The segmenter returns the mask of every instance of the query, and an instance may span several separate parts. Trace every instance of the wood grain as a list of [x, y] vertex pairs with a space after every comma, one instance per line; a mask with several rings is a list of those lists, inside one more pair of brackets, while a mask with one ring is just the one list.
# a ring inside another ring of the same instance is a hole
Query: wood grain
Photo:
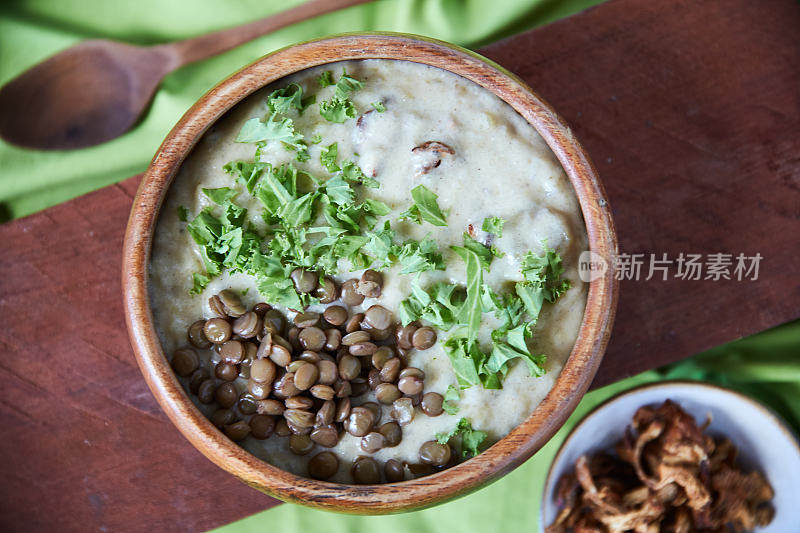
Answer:
[[664, 254], [675, 260], [679, 253], [760, 253], [763, 257], [758, 281], [621, 281], [617, 323], [595, 387], [800, 317], [800, 90], [800, 4], [789, 0], [682, 1], [673, 2], [613, 1], [577, 16], [490, 46], [482, 52], [521, 76], [565, 117], [590, 154], [609, 193], [622, 253]]
[[23, 147], [39, 149], [73, 149], [96, 145], [122, 135], [136, 123], [147, 108], [157, 88], [166, 74], [186, 64], [213, 56], [280, 28], [330, 12], [363, 3], [370, 0], [309, 0], [301, 4], [274, 15], [239, 26], [176, 42], [146, 47], [105, 40], [84, 41], [52, 56], [22, 73], [0, 88], [0, 134], [6, 141]]
[[137, 361], [157, 401], [185, 437], [209, 459], [250, 485], [283, 500], [340, 512], [378, 514], [420, 509], [469, 493], [511, 471], [541, 448], [564, 423], [590, 385], [598, 367], [608, 341], [616, 307], [618, 284], [610, 270], [590, 282], [584, 314], [573, 349], [549, 392], [529, 417], [487, 450], [468, 461], [423, 478], [408, 480], [398, 484], [348, 485], [315, 480], [285, 471], [257, 459], [218, 431], [195, 406], [175, 377], [160, 344], [150, 307], [149, 286], [150, 253], [158, 215], [166, 193], [182, 163], [208, 128], [240, 101], [274, 81], [315, 66], [345, 60], [374, 59], [409, 60], [450, 71], [480, 85], [502, 98], [536, 129], [551, 148], [572, 184], [584, 217], [590, 251], [609, 263], [617, 249], [616, 236], [602, 185], [580, 144], [552, 109], [520, 81], [474, 53], [446, 43], [399, 34], [352, 34], [307, 42], [269, 54], [224, 80], [192, 106], [167, 136], [144, 175], [132, 209], [123, 246], [122, 282], [126, 320]]
[[[134, 361], [125, 327], [120, 296], [120, 252], [127, 215], [139, 179], [135, 178], [0, 227], [0, 241], [14, 245], [0, 260], [0, 316], [15, 323], [0, 330], [0, 384], [0, 421], [5, 429], [0, 445], [0, 470], [3, 480], [0, 490], [0, 529], [5, 531], [102, 530], [201, 530], [275, 503], [247, 487], [210, 463], [177, 432], [155, 402]], [[221, 516], [217, 514], [217, 501], [230, 503]]]
[[[611, 343], [595, 383], [608, 382], [732, 339], [800, 317], [797, 254], [800, 243], [800, 58], [800, 6], [790, 0], [730, 0], [686, 2], [616, 0], [579, 15], [487, 48], [483, 52], [522, 76], [570, 122], [596, 164], [610, 197], [623, 252], [726, 251], [764, 254], [760, 280], [752, 283], [622, 282], [620, 305]], [[122, 237], [137, 179], [133, 179], [0, 227], [4, 253], [0, 258], [0, 313], [7, 325], [0, 332], [0, 422], [7, 428], [0, 445], [0, 527], [4, 530], [206, 530], [266, 508], [275, 503], [210, 463], [175, 431], [150, 394], [134, 362], [125, 331], [120, 298], [119, 266]]]

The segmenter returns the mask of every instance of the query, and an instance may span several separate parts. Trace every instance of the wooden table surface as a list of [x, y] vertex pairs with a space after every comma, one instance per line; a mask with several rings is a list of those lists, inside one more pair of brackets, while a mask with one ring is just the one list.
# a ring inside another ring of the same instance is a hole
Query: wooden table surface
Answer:
[[[560, 111], [589, 151], [609, 192], [623, 253], [664, 254], [673, 260], [681, 253], [762, 255], [758, 278], [754, 281], [671, 280], [622, 281], [619, 309], [611, 343], [594, 385], [601, 385], [676, 360], [721, 343], [800, 317], [800, 34], [800, 6], [795, 0], [614, 0], [586, 12], [485, 48], [482, 52], [521, 76]], [[204, 458], [181, 437], [158, 408], [139, 373], [130, 348], [122, 314], [120, 280], [120, 251], [125, 223], [138, 181], [136, 177], [26, 218], [0, 226], [4, 252], [0, 257], [0, 423], [5, 429], [0, 444], [0, 530], [75, 530], [207, 530], [272, 506], [277, 502], [242, 484]]]

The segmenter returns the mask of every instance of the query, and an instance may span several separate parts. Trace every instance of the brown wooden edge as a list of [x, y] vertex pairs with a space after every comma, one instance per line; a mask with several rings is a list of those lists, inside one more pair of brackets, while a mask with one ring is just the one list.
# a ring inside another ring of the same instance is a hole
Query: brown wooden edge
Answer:
[[563, 165], [575, 189], [585, 219], [591, 250], [611, 264], [618, 246], [606, 195], [594, 168], [576, 138], [554, 111], [517, 77], [492, 62], [468, 50], [426, 38], [401, 34], [374, 34], [346, 34], [298, 44], [269, 54], [231, 76], [203, 96], [181, 119], [165, 139], [146, 172], [133, 205], [124, 241], [122, 279], [126, 318], [131, 342], [143, 375], [161, 407], [187, 439], [208, 458], [248, 484], [279, 499], [342, 512], [380, 514], [423, 508], [467, 493], [497, 479], [521, 464], [545, 444], [566, 420], [588, 388], [602, 358], [609, 336], [616, 308], [618, 287], [612, 267], [590, 284], [585, 314], [574, 349], [554, 386], [532, 415], [495, 445], [471, 460], [428, 477], [392, 484], [364, 486], [336, 484], [299, 477], [261, 461], [225, 437], [196, 409], [174, 376], [158, 340], [149, 304], [147, 280], [153, 230], [165, 194], [181, 163], [208, 127], [246, 96], [272, 82], [297, 71], [334, 61], [374, 58], [413, 61], [441, 68], [466, 78], [497, 94], [538, 130]]

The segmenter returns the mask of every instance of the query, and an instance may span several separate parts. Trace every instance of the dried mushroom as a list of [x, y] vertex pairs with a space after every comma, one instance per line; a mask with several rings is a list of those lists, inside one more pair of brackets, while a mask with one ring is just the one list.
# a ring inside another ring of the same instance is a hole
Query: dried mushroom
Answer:
[[634, 532], [748, 531], [769, 524], [775, 515], [771, 502], [774, 490], [760, 472], [744, 473], [736, 462], [736, 448], [725, 438], [716, 439], [704, 433], [708, 422], [699, 427], [693, 418], [669, 399], [658, 407], [648, 406], [640, 408], [634, 416], [632, 425], [616, 446], [616, 454], [598, 453], [590, 457], [580, 456], [573, 471], [561, 477], [556, 487], [556, 502], [559, 512], [554, 522], [546, 528], [547, 533], [573, 532], [577, 533]]
[[421, 161], [418, 167], [417, 176], [424, 175], [436, 168], [440, 165], [444, 156], [455, 154], [455, 150], [446, 144], [439, 141], [427, 141], [413, 148], [412, 153], [420, 157]]

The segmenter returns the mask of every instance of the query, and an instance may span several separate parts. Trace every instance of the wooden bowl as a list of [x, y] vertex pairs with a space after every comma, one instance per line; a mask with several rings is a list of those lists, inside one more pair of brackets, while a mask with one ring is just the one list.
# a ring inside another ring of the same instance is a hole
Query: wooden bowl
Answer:
[[303, 478], [263, 462], [228, 439], [209, 422], [191, 401], [173, 374], [155, 331], [148, 295], [148, 268], [154, 229], [165, 194], [181, 164], [205, 131], [218, 119], [244, 98], [274, 81], [301, 70], [336, 61], [374, 58], [412, 61], [444, 69], [479, 84], [509, 104], [540, 133], [563, 166], [575, 190], [584, 216], [591, 251], [611, 266], [617, 243], [608, 201], [590, 160], [571, 132], [551, 108], [516, 76], [477, 54], [449, 44], [420, 37], [398, 34], [347, 34], [294, 45], [265, 56], [231, 76], [203, 96], [180, 120], [160, 146], [142, 181], [133, 205], [125, 237], [122, 274], [125, 311], [130, 337], [141, 370], [158, 403], [185, 437], [208, 458], [255, 488], [283, 500], [341, 512], [379, 514], [423, 508], [465, 494], [504, 475], [533, 455], [562, 425], [586, 391], [602, 359], [615, 313], [618, 287], [611, 267], [590, 283], [584, 318], [574, 347], [552, 390], [524, 422], [486, 451], [461, 464], [428, 477], [391, 484], [365, 486], [338, 484]]

